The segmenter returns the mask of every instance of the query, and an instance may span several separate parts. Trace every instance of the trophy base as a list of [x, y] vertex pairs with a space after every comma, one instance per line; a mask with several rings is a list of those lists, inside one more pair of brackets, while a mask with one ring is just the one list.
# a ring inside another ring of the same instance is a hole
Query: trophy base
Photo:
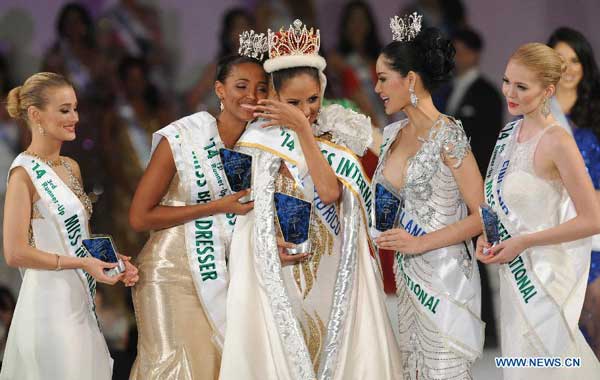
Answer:
[[254, 201], [254, 193], [252, 189], [249, 194], [242, 197], [237, 201], [241, 203], [243, 203], [244, 204], [249, 202]]
[[306, 240], [306, 241], [300, 244], [298, 244], [292, 248], [286, 248], [287, 254], [292, 255], [294, 255], [304, 253], [309, 253], [311, 247], [310, 240]]
[[110, 277], [113, 277], [118, 275], [124, 272], [125, 270], [125, 266], [124, 262], [120, 259], [118, 259], [117, 263], [117, 267], [105, 270], [105, 274]]

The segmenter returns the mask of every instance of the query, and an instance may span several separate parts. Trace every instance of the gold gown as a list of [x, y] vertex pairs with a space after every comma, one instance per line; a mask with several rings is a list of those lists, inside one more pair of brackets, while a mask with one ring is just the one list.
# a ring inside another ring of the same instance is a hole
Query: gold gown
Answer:
[[[220, 350], [211, 342], [212, 328], [197, 295], [189, 267], [186, 251], [184, 224], [153, 232], [137, 259], [140, 276], [139, 281], [133, 289], [133, 298], [139, 335], [137, 356], [129, 380], [190, 380], [217, 379], [221, 358]], [[176, 172], [161, 205], [180, 206], [184, 205], [185, 191]]]

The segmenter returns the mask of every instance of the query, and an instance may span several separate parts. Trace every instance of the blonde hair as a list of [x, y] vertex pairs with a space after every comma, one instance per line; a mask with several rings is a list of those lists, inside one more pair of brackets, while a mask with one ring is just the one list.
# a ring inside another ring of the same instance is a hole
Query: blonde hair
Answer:
[[553, 49], [546, 45], [541, 43], [528, 43], [521, 46], [511, 55], [510, 59], [522, 64], [526, 67], [534, 72], [544, 87], [557, 84], [561, 78], [567, 67], [566, 63], [562, 57]]
[[42, 109], [47, 105], [48, 101], [45, 91], [51, 88], [55, 88], [67, 86], [72, 87], [71, 83], [64, 77], [59, 74], [48, 72], [42, 72], [31, 75], [21, 86], [14, 87], [9, 93], [7, 97], [7, 104], [6, 108], [10, 117], [28, 122], [27, 114], [28, 108], [32, 106]]

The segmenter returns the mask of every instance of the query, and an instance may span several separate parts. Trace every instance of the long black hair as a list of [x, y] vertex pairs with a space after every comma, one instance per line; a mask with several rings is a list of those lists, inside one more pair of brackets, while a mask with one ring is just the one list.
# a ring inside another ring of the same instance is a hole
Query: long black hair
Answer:
[[600, 138], [600, 71], [597, 63], [594, 58], [594, 53], [591, 45], [587, 39], [579, 32], [573, 29], [566, 27], [562, 27], [555, 30], [549, 38], [548, 45], [553, 48], [560, 42], [566, 43], [574, 50], [577, 57], [582, 66], [583, 72], [583, 76], [577, 87], [577, 99], [570, 113], [570, 118], [577, 127], [588, 128], [592, 129], [598, 138]]
[[377, 26], [371, 9], [368, 4], [363, 1], [357, 0], [349, 2], [344, 6], [340, 20], [338, 49], [341, 54], [346, 55], [353, 51], [353, 47], [347, 35], [346, 29], [351, 12], [357, 9], [361, 10], [365, 13], [366, 17], [365, 21], [368, 23], [368, 29], [365, 44], [365, 51], [368, 57], [374, 60], [376, 60], [381, 50], [381, 44], [377, 30]]

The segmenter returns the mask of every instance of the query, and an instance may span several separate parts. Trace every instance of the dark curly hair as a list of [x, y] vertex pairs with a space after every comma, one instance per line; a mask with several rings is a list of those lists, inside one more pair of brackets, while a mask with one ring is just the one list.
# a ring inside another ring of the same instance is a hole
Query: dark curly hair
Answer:
[[583, 76], [577, 87], [577, 99], [571, 111], [570, 116], [571, 119], [577, 127], [588, 128], [592, 129], [597, 137], [600, 138], [600, 72], [597, 63], [594, 58], [594, 53], [591, 45], [587, 39], [579, 32], [573, 29], [566, 27], [562, 27], [555, 30], [549, 38], [548, 45], [553, 48], [560, 42], [566, 43], [573, 49], [582, 66], [583, 72]]
[[385, 46], [382, 51], [383, 56], [387, 59], [392, 69], [397, 71], [404, 76], [410, 71], [418, 73], [422, 80], [425, 88], [430, 93], [436, 89], [442, 84], [450, 80], [454, 66], [454, 60], [455, 50], [449, 39], [443, 36], [439, 29], [435, 28], [427, 28], [419, 33], [413, 40], [406, 42], [395, 41]]

